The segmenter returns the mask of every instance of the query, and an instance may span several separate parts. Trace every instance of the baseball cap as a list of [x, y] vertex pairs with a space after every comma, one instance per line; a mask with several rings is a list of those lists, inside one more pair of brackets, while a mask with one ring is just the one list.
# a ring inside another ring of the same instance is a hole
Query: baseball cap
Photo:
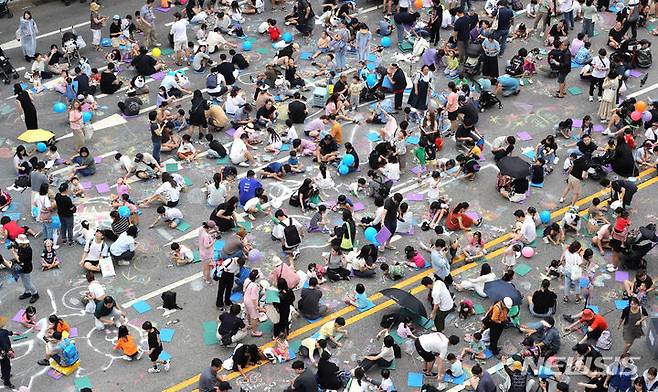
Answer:
[[511, 308], [513, 306], [513, 302], [511, 298], [509, 297], [505, 297], [503, 300], [503, 302], [506, 308]]
[[116, 13], [113, 17], [114, 20], [119, 20], [122, 18], [118, 15]]
[[518, 371], [522, 370], [523, 366], [523, 364], [519, 361], [514, 361], [512, 364], [511, 368], [514, 372], [515, 371], [519, 370]]
[[581, 318], [584, 320], [591, 320], [593, 317], [594, 319], [594, 312], [590, 309], [586, 309], [584, 310], [583, 310]]

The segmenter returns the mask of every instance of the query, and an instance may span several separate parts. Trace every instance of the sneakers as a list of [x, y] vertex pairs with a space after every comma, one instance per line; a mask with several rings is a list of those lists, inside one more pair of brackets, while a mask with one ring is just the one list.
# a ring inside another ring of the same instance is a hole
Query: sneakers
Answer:
[[125, 260], [119, 260], [117, 263], [117, 265], [122, 266], [129, 266], [130, 264], [130, 262]]
[[437, 385], [437, 389], [441, 391], [446, 389], [447, 385], [446, 383], [440, 382]]
[[160, 373], [160, 369], [154, 367], [150, 367], [147, 371], [149, 373]]
[[163, 367], [166, 373], [167, 372], [168, 372], [170, 368], [171, 360], [167, 360], [164, 364]]
[[18, 299], [23, 300], [29, 298], [33, 295], [29, 293], [24, 293], [18, 297], [20, 298]]
[[610, 128], [606, 128], [602, 133], [604, 135], [610, 135], [611, 133], [611, 132]]
[[602, 102], [602, 97], [600, 96], [598, 96], [597, 100], [598, 98], [598, 102]]
[[128, 361], [132, 361], [133, 359], [133, 358], [127, 355], [123, 355], [121, 358], [124, 360]]
[[238, 165], [238, 166], [243, 167], [249, 167], [249, 164], [246, 162], [240, 162]]
[[139, 360], [141, 359], [144, 353], [144, 351], [140, 349], [138, 352], [136, 359]]
[[43, 366], [49, 366], [50, 363], [48, 359], [39, 359], [41, 360], [37, 361], [37, 364]]
[[559, 200], [559, 203], [564, 203], [564, 199], [562, 196]]
[[588, 99], [590, 101], [588, 102], [593, 102], [594, 98], [593, 100], [593, 96], [590, 95]]
[[38, 301], [39, 297], [39, 296], [38, 292], [37, 294], [32, 295], [30, 299], [29, 303], [32, 304]]
[[54, 247], [52, 248], [56, 250], [60, 248], [60, 245], [55, 244], [52, 246]]

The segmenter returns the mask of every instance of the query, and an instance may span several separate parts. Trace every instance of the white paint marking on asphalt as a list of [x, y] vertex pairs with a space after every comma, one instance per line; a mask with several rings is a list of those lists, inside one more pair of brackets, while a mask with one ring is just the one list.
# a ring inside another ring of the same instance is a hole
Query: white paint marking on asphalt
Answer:
[[627, 96], [628, 98], [632, 98], [637, 97], [641, 95], [645, 94], [658, 88], [658, 83], [655, 83], [642, 89], [632, 93]]
[[[15, 39], [5, 43], [0, 46], [4, 51], [21, 47], [21, 43]], [[37, 36], [37, 40], [51, 36], [66, 31], [71, 30], [71, 26], [67, 27], [46, 33]], [[90, 21], [86, 21], [72, 26], [74, 29], [85, 26], [90, 24]]]
[[[92, 123], [93, 129], [94, 127], [94, 132], [99, 131], [103, 129], [110, 128], [115, 126], [122, 125], [127, 123], [126, 119], [119, 114], [115, 113], [115, 114], [111, 115], [96, 122]], [[58, 141], [69, 138], [73, 137], [73, 133], [70, 132], [56, 139]]]
[[202, 277], [202, 271], [197, 273], [166, 286], [160, 288], [154, 291], [148, 293], [140, 297], [136, 298], [121, 305], [123, 308], [127, 308], [138, 302], [147, 300], [158, 296], [164, 292], [174, 289], [182, 285], [186, 284]]

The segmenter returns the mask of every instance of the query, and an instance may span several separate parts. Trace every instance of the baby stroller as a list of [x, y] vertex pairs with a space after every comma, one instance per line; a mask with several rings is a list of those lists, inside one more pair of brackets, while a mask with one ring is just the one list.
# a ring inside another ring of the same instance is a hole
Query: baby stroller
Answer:
[[469, 44], [466, 50], [466, 59], [463, 65], [463, 72], [469, 76], [473, 77], [477, 76], [480, 72], [480, 57], [481, 47], [476, 44]]
[[71, 66], [78, 63], [80, 58], [79, 50], [85, 47], [86, 45], [82, 37], [76, 34], [72, 25], [70, 31], [62, 32], [60, 27], [60, 32], [62, 39], [62, 50], [68, 64]]
[[487, 109], [497, 105], [499, 109], [502, 109], [503, 105], [500, 99], [496, 95], [489, 91], [482, 89], [482, 87], [478, 81], [474, 79], [470, 79], [480, 93], [477, 103], [477, 105], [482, 113]]
[[5, 84], [9, 84], [12, 76], [14, 80], [19, 78], [19, 74], [12, 65], [9, 60], [5, 55], [2, 49], [0, 47], [0, 76]]
[[622, 253], [621, 264], [631, 269], [645, 269], [647, 264], [644, 258], [658, 243], [658, 238], [656, 235], [656, 224], [649, 224], [649, 225], [632, 230], [627, 237]]
[[10, 0], [0, 0], [0, 17], [2, 17], [6, 14], [8, 18], [12, 18], [13, 17], [13, 13], [11, 11], [8, 6], [8, 1]]

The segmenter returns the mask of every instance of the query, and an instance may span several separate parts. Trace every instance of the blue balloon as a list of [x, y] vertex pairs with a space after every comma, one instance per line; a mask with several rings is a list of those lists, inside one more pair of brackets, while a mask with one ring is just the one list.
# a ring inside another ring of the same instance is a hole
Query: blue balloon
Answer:
[[289, 43], [292, 42], [293, 38], [293, 37], [292, 33], [288, 32], [285, 32], [282, 36], [283, 39], [285, 43]]
[[62, 103], [64, 102], [57, 101], [59, 102], [55, 102], [53, 106], [53, 111], [56, 113], [62, 113], [66, 112], [67, 108], [66, 104]]
[[350, 154], [346, 154], [343, 158], [342, 160], [343, 164], [349, 167], [351, 167], [354, 165], [355, 161], [355, 160], [354, 156]]
[[376, 242], [376, 238], [377, 232], [376, 228], [372, 227], [365, 228], [364, 235], [367, 241], [374, 243]]
[[542, 224], [547, 224], [550, 222], [551, 218], [551, 213], [547, 210], [542, 210], [539, 215]]
[[245, 51], [250, 51], [252, 48], [252, 43], [249, 41], [244, 41], [242, 44], [242, 49]]
[[91, 120], [93, 115], [91, 112], [87, 111], [83, 111], [82, 114], [82, 118], [84, 123], [89, 123]]
[[385, 48], [387, 48], [391, 46], [391, 38], [387, 36], [381, 38], [381, 45]]
[[51, 219], [51, 225], [53, 229], [56, 229], [61, 227], [61, 222], [59, 216], [55, 215], [53, 215]]
[[106, 37], [101, 39], [100, 44], [103, 47], [110, 47], [112, 44], [112, 42], [110, 38]]
[[36, 144], [36, 148], [39, 153], [41, 153], [46, 152], [47, 148], [46, 144], [43, 142], [39, 142]]
[[349, 172], [349, 167], [343, 164], [342, 164], [338, 166], [338, 171], [340, 175], [347, 175]]
[[126, 206], [122, 206], [118, 208], [118, 210], [119, 216], [123, 218], [127, 218], [130, 216], [131, 212], [130, 213], [130, 208]]

